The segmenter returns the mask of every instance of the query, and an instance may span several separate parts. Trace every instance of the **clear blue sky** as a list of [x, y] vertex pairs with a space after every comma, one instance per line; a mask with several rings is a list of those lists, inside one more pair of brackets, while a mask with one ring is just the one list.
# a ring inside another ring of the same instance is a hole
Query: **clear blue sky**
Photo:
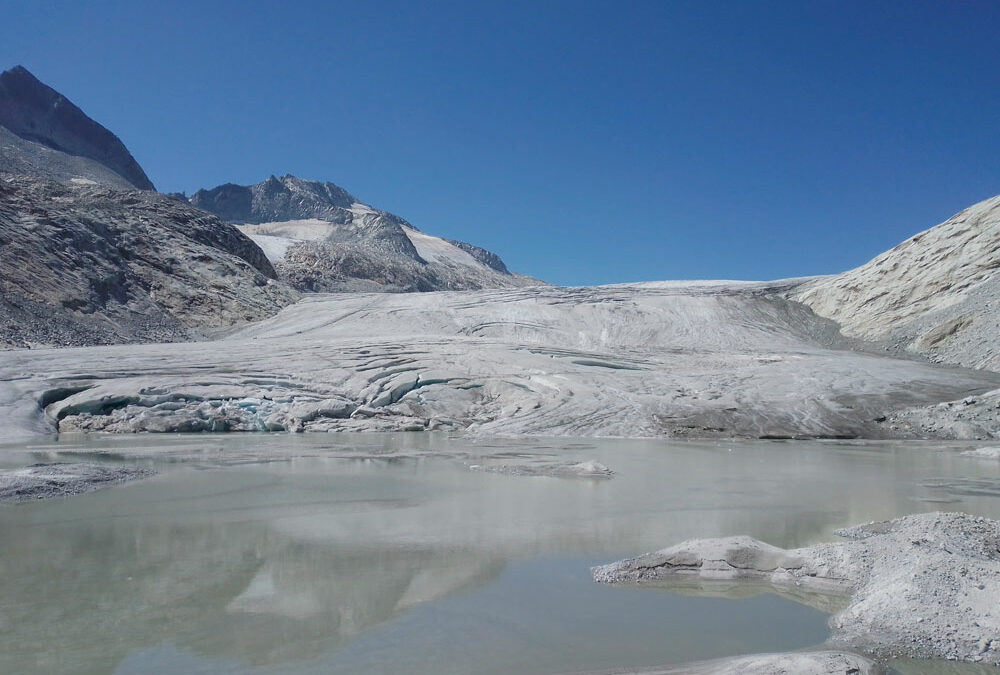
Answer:
[[973, 203], [1000, 192], [1000, 3], [987, 1], [669, 2], [510, 1], [496, 2], [7, 2], [0, 12], [0, 68], [22, 64], [121, 137], [161, 191], [192, 191], [226, 182], [249, 184], [283, 172], [335, 182], [370, 204], [399, 214], [430, 233], [469, 241], [499, 252], [512, 268], [556, 283], [577, 284], [684, 278], [762, 279], [835, 272], [852, 267]]

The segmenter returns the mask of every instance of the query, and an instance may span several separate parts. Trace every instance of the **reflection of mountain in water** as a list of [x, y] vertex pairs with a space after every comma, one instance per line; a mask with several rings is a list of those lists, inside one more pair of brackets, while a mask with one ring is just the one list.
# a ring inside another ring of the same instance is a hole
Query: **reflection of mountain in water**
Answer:
[[[0, 509], [0, 673], [108, 673], [130, 655], [135, 662], [164, 644], [202, 664], [254, 664], [294, 671], [385, 661], [390, 655], [417, 658], [432, 649], [438, 664], [466, 658], [472, 673], [485, 657], [496, 670], [508, 667], [507, 652], [529, 660], [555, 643], [572, 645], [620, 621], [634, 606], [623, 600], [617, 610], [581, 600], [590, 584], [587, 566], [661, 548], [687, 539], [744, 533], [786, 549], [831, 539], [833, 528], [939, 507], [913, 498], [936, 494], [941, 480], [992, 478], [993, 465], [946, 452], [858, 443], [680, 443], [603, 440], [574, 448], [573, 442], [497, 441], [488, 445], [440, 435], [341, 438], [227, 435], [95, 440], [46, 446], [33, 460], [43, 461], [60, 446], [93, 460], [97, 449], [113, 451], [120, 462], [145, 457], [158, 442], [173, 460], [215, 470], [167, 469], [158, 478], [77, 498]], [[463, 464], [532, 462], [557, 456], [567, 461], [599, 460], [616, 470], [613, 479], [596, 482], [469, 471]], [[1000, 500], [964, 495], [979, 514], [1000, 516]], [[502, 608], [506, 643], [479, 644], [497, 631], [495, 609]], [[538, 576], [517, 576], [521, 563], [538, 561]], [[465, 615], [441, 608], [464, 603]], [[484, 608], [482, 598], [505, 597]], [[156, 671], [145, 662], [132, 672]]]
[[316, 658], [365, 629], [388, 620], [416, 604], [489, 582], [502, 570], [503, 562], [471, 551], [376, 548], [349, 550], [330, 545], [294, 542], [258, 523], [181, 526], [169, 524], [133, 527], [112, 522], [101, 528], [80, 528], [71, 523], [50, 528], [4, 529], [5, 546], [0, 565], [6, 582], [0, 587], [0, 645], [0, 673], [109, 673], [130, 651], [169, 643], [205, 656], [232, 658], [256, 665]]

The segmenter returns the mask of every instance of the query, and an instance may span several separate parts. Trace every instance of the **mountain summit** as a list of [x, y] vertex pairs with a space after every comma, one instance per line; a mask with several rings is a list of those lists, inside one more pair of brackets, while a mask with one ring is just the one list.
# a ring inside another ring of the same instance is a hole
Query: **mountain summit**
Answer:
[[250, 224], [315, 218], [336, 222], [345, 222], [346, 213], [358, 200], [341, 187], [329, 182], [307, 181], [291, 175], [285, 175], [280, 178], [273, 176], [262, 182], [249, 186], [242, 186], [229, 183], [209, 190], [199, 190], [189, 199], [193, 205], [211, 212], [228, 221], [238, 224]]
[[0, 148], [0, 171], [22, 174], [32, 174], [51, 179], [65, 180], [76, 177], [112, 186], [154, 190], [153, 184], [122, 142], [110, 131], [92, 119], [64, 96], [40, 81], [21, 65], [0, 73]]
[[328, 292], [351, 291], [419, 291], [506, 288], [537, 284], [537, 280], [511, 273], [497, 255], [478, 246], [428, 235], [401, 217], [363, 203], [341, 187], [329, 182], [310, 181], [286, 174], [248, 186], [225, 184], [209, 190], [199, 190], [190, 199], [191, 204], [236, 225], [260, 246], [283, 279], [299, 290]]

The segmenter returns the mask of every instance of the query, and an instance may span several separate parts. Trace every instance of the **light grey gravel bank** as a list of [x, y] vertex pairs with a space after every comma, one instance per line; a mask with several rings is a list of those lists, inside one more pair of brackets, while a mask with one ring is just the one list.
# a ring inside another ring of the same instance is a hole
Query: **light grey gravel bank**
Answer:
[[[1000, 595], [1000, 522], [958, 513], [928, 513], [838, 530], [850, 542], [826, 543], [787, 551], [747, 537], [691, 540], [660, 551], [592, 569], [595, 581], [606, 583], [645, 583], [683, 579], [725, 580], [744, 579], [765, 580], [779, 588], [847, 595], [847, 607], [831, 618], [831, 644], [881, 656], [907, 656], [1000, 664], [1000, 612], [996, 600]], [[793, 592], [790, 596], [809, 603], [808, 596]]]

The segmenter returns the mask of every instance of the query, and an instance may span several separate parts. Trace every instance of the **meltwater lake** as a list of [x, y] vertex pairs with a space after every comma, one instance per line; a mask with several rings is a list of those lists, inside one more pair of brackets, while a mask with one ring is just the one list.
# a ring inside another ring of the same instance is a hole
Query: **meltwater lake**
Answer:
[[[151, 478], [80, 496], [0, 507], [0, 673], [138, 673], [310, 674], [314, 673], [523, 674], [603, 673], [754, 653], [819, 648], [828, 637], [828, 613], [760, 587], [736, 585], [678, 589], [611, 587], [592, 583], [589, 567], [696, 538], [744, 533], [787, 549], [835, 539], [835, 528], [923, 511], [956, 510], [1000, 519], [1000, 461], [960, 455], [980, 445], [885, 442], [684, 442], [656, 440], [462, 438], [436, 434], [234, 434], [82, 437], [0, 447], [0, 469], [44, 462], [88, 461], [139, 465], [159, 472]], [[612, 477], [556, 477], [544, 475], [552, 463], [600, 462], [615, 471]], [[988, 673], [996, 669], [917, 661], [891, 663], [901, 673]]]

